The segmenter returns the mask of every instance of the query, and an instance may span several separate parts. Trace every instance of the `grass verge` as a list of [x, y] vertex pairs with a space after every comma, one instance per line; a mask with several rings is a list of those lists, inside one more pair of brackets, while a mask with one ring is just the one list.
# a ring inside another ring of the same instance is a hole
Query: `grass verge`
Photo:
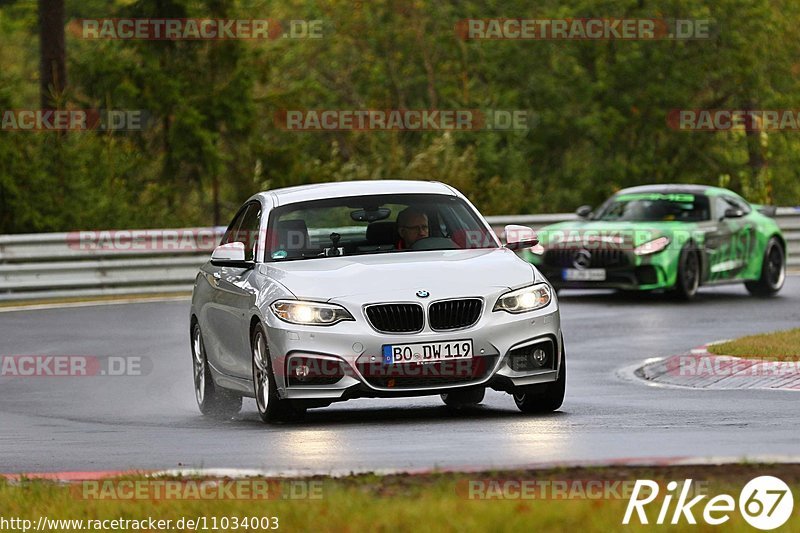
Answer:
[[712, 345], [708, 347], [709, 352], [718, 355], [730, 355], [744, 358], [795, 361], [800, 357], [800, 328], [791, 330], [748, 336], [727, 342]]
[[[97, 492], [97, 485], [91, 485], [88, 500], [85, 483], [67, 485], [44, 481], [0, 482], [0, 515], [6, 519], [13, 517], [27, 519], [35, 526], [41, 515], [49, 519], [122, 520], [172, 520], [170, 531], [191, 530], [195, 527], [175, 528], [178, 520], [205, 518], [206, 531], [216, 523], [218, 531], [246, 531], [252, 527], [233, 529], [233, 519], [277, 517], [281, 530], [292, 531], [528, 531], [582, 531], [651, 530], [663, 503], [669, 481], [678, 481], [678, 493], [684, 480], [693, 479], [693, 487], [708, 495], [693, 508], [693, 514], [699, 525], [691, 525], [684, 519], [677, 525], [657, 526], [662, 531], [708, 531], [715, 529], [703, 524], [703, 509], [709, 498], [721, 494], [729, 494], [737, 501], [744, 485], [753, 478], [772, 474], [787, 483], [795, 494], [800, 494], [800, 464], [778, 465], [736, 464], [721, 466], [576, 468], [475, 473], [383, 476], [361, 475], [335, 479], [319, 477], [279, 481], [280, 490], [270, 492], [274, 499], [186, 499], [147, 497], [135, 501], [110, 498], [123, 492], [113, 490], [125, 481], [142, 483], [146, 486], [177, 479], [122, 478], [100, 482], [99, 486], [113, 489]], [[651, 525], [642, 525], [636, 520], [629, 527], [621, 524], [636, 479], [652, 479], [660, 483], [661, 495], [645, 509]], [[754, 531], [736, 508], [724, 526], [725, 531]], [[800, 531], [800, 516], [796, 511], [782, 529]], [[672, 516], [679, 495], [673, 492], [667, 517]], [[76, 531], [76, 525], [62, 524], [51, 530]], [[223, 517], [227, 517], [227, 527], [223, 529]], [[527, 481], [528, 490], [519, 488]], [[320, 497], [310, 499], [309, 493]]]

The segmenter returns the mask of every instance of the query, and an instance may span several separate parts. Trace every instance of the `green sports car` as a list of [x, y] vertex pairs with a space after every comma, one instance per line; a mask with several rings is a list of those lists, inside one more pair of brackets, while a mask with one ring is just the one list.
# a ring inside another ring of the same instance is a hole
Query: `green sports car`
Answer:
[[580, 220], [559, 223], [542, 228], [539, 232], [540, 245], [523, 252], [523, 257], [538, 267], [555, 288], [612, 288], [626, 290], [667, 290], [684, 299], [694, 298], [699, 286], [743, 282], [751, 294], [762, 296], [774, 295], [782, 288], [786, 274], [786, 242], [776, 222], [769, 216], [775, 209], [751, 204], [730, 190], [706, 186], [682, 185], [648, 185], [621, 190], [596, 209], [584, 205], [576, 211]]

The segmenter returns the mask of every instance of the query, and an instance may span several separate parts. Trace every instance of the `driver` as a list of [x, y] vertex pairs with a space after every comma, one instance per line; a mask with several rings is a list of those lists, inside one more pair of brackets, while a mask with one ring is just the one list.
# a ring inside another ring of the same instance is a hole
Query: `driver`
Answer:
[[399, 213], [397, 219], [398, 232], [401, 238], [397, 246], [398, 249], [406, 249], [410, 248], [419, 240], [429, 237], [429, 228], [427, 215], [420, 209], [413, 207], [408, 207]]

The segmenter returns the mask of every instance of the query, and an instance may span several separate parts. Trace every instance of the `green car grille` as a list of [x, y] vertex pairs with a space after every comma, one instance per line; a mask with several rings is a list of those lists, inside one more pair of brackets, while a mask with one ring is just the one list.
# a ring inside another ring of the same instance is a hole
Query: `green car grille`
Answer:
[[[623, 250], [605, 249], [596, 249], [594, 250], [588, 250], [591, 255], [590, 264], [587, 268], [611, 268], [628, 266], [629, 262], [627, 254]], [[544, 262], [547, 266], [563, 268], [574, 268], [574, 264], [575, 254], [581, 250], [581, 248], [573, 248], [569, 249], [557, 249], [547, 250], [544, 256]]]

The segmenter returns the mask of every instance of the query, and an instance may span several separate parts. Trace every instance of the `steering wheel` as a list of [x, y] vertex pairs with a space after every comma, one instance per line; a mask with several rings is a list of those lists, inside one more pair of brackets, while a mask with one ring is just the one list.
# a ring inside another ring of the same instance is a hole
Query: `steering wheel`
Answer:
[[432, 250], [453, 249], [457, 249], [459, 248], [457, 244], [449, 238], [439, 237], [428, 237], [417, 240], [409, 249], [412, 250]]

